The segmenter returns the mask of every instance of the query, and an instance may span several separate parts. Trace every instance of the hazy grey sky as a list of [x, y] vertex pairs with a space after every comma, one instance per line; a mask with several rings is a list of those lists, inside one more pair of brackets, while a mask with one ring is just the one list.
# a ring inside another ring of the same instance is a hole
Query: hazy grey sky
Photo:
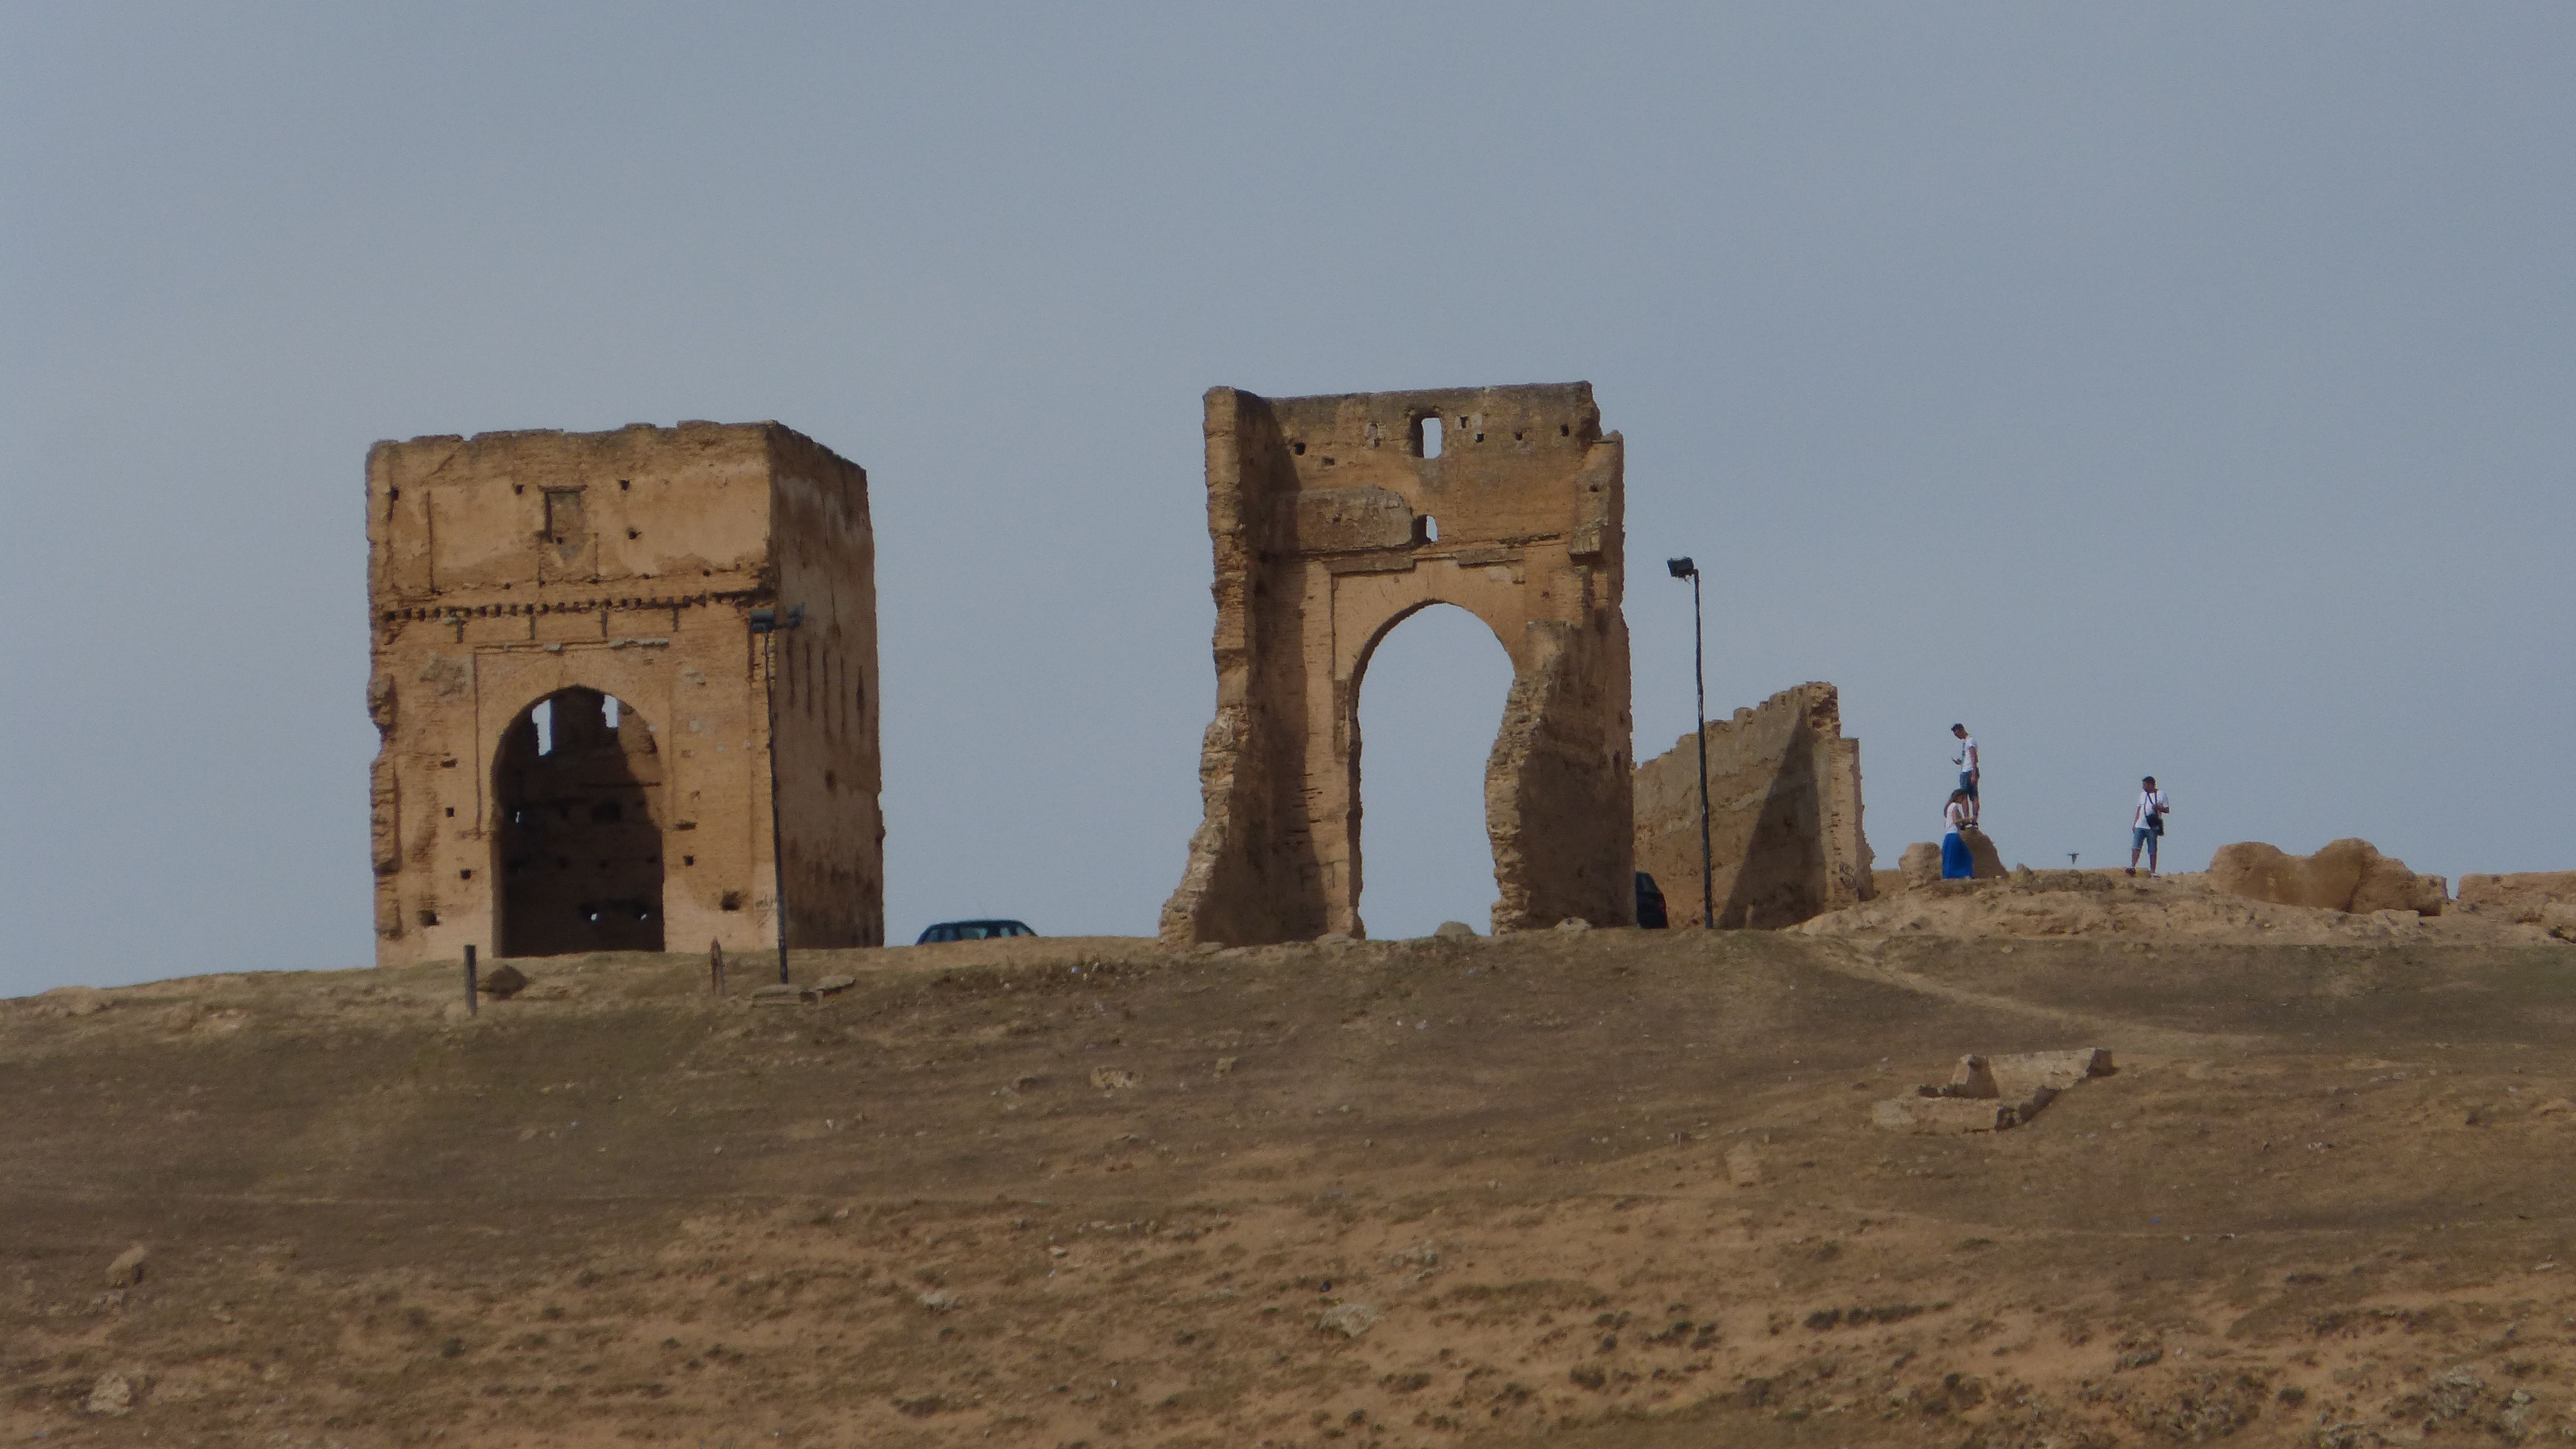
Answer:
[[[2141, 772], [2173, 793], [2175, 864], [2247, 837], [2298, 850], [2357, 833], [2431, 871], [2576, 867], [2569, 737], [2576, 701], [2576, 9], [2562, 4], [1568, 7], [128, 6], [0, 7], [0, 811], [0, 990], [370, 960], [362, 456], [379, 437], [776, 417], [869, 468], [879, 551], [891, 930], [961, 913], [1020, 914], [1046, 932], [1150, 932], [1197, 818], [1196, 749], [1214, 702], [1198, 397], [1217, 382], [1278, 394], [1587, 379], [1627, 443], [1638, 753], [1657, 754], [1690, 729], [1688, 596], [1658, 561], [1688, 551], [1709, 571], [1713, 712], [1812, 677], [1841, 685], [1881, 863], [1936, 829], [1955, 718], [1987, 748], [1989, 821], [2008, 861], [2112, 860]], [[1474, 782], [1501, 708], [1502, 651], [1434, 610], [1399, 629], [1369, 679], [1369, 917], [1380, 935], [1482, 916], [1492, 894]]]

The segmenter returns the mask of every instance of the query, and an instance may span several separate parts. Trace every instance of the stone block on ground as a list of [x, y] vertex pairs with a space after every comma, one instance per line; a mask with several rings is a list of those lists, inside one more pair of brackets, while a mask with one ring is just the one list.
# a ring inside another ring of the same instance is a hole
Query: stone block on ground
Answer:
[[149, 1249], [144, 1244], [135, 1244], [111, 1261], [106, 1271], [106, 1283], [109, 1288], [127, 1288], [140, 1283], [145, 1275]]
[[1381, 1314], [1373, 1305], [1361, 1302], [1346, 1302], [1324, 1309], [1317, 1319], [1318, 1331], [1340, 1334], [1345, 1337], [1355, 1338], [1365, 1333], [1379, 1321]]
[[1468, 923], [1451, 920], [1442, 922], [1433, 932], [1434, 938], [1445, 939], [1474, 939], [1480, 934]]
[[530, 983], [529, 977], [513, 965], [499, 964], [479, 976], [479, 988], [482, 993], [498, 1000], [507, 1000], [524, 991]]
[[124, 1375], [108, 1374], [96, 1380], [91, 1392], [83, 1403], [85, 1412], [111, 1417], [122, 1417], [132, 1412], [136, 1395], [132, 1381]]
[[1900, 856], [1899, 872], [1908, 888], [1918, 888], [1938, 882], [1941, 878], [1941, 847], [1935, 842], [1918, 842], [1907, 846]]
[[1987, 1059], [1988, 1068], [1999, 1095], [2008, 1099], [2027, 1099], [2040, 1089], [2064, 1091], [2091, 1077], [2106, 1074], [2112, 1069], [2111, 1054], [2099, 1047], [2001, 1055]]
[[1737, 1187], [1759, 1186], [1763, 1179], [1760, 1152], [1749, 1143], [1739, 1143], [1729, 1149], [1725, 1156], [1725, 1167], [1730, 1184]]

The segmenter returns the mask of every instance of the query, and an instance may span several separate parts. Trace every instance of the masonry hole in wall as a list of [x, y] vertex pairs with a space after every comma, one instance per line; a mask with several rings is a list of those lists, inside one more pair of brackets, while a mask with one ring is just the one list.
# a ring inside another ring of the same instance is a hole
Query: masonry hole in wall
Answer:
[[1411, 541], [1417, 546], [1438, 541], [1438, 528], [1436, 516], [1424, 514], [1414, 516]]
[[1411, 424], [1409, 441], [1415, 456], [1433, 460], [1441, 456], [1443, 445], [1443, 422], [1438, 416], [1425, 416], [1414, 419]]
[[494, 840], [498, 955], [521, 956], [608, 950], [662, 950], [663, 888], [661, 860], [662, 775], [657, 743], [647, 721], [609, 694], [577, 687], [556, 692], [528, 707], [503, 734], [494, 763], [494, 795], [499, 826]]
[[1485, 796], [1485, 774], [1512, 682], [1512, 664], [1489, 626], [1462, 607], [1434, 605], [1407, 617], [1381, 639], [1361, 669], [1358, 740], [1366, 742], [1358, 762], [1361, 821], [1361, 914], [1371, 936], [1384, 939], [1428, 935], [1441, 921], [1456, 919], [1488, 930], [1497, 889]]

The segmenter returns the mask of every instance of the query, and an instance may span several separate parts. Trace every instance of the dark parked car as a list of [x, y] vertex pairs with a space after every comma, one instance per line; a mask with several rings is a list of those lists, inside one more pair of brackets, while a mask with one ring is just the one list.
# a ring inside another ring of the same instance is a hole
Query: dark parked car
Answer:
[[1638, 871], [1635, 875], [1636, 919], [1640, 928], [1657, 929], [1669, 929], [1669, 919], [1665, 899], [1651, 874]]
[[931, 925], [919, 936], [918, 944], [1037, 936], [1036, 932], [1020, 921], [995, 919], [947, 922]]

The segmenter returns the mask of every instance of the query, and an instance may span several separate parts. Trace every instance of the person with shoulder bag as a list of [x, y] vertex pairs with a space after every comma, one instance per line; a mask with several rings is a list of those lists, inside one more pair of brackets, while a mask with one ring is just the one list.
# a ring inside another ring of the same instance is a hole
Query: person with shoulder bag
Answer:
[[2142, 850], [2148, 862], [2148, 875], [2153, 878], [2157, 873], [2159, 843], [2166, 829], [2165, 820], [2171, 809], [2168, 799], [2158, 788], [2154, 776], [2142, 778], [2142, 790], [2133, 813], [2133, 840], [2130, 865], [2126, 873], [2133, 876]]

